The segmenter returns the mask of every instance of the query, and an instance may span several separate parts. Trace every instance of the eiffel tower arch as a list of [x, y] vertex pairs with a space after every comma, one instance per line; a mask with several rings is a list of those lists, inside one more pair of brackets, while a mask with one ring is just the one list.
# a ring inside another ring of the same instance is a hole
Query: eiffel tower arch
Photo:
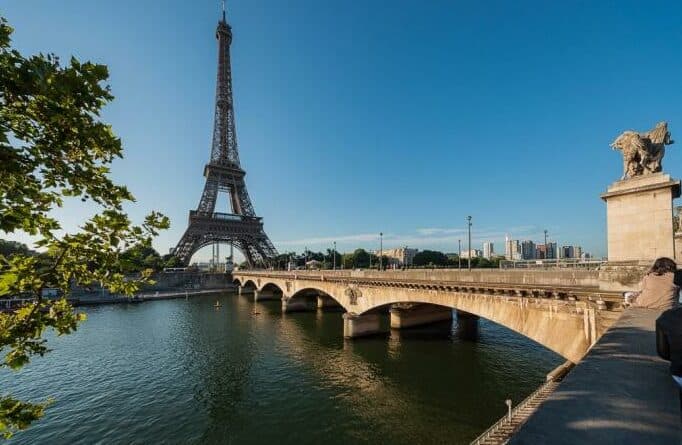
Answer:
[[[218, 66], [214, 126], [210, 159], [203, 172], [206, 182], [197, 209], [190, 211], [188, 227], [172, 253], [186, 266], [195, 252], [205, 246], [217, 243], [229, 243], [241, 251], [251, 267], [258, 265], [267, 265], [277, 252], [264, 230], [262, 218], [256, 215], [246, 187], [245, 178], [246, 173], [240, 166], [234, 115], [230, 53], [230, 45], [232, 41], [232, 31], [226, 20], [224, 7], [223, 14], [216, 31], [216, 37], [218, 41]], [[229, 197], [229, 202], [232, 213], [220, 213], [215, 211], [219, 192], [225, 192]]]

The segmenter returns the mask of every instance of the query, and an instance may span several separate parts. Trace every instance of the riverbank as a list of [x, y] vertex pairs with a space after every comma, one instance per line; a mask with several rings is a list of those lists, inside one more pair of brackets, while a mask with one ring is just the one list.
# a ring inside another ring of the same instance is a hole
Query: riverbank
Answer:
[[109, 294], [103, 295], [99, 294], [81, 295], [72, 301], [74, 306], [87, 306], [107, 304], [124, 304], [139, 303], [147, 301], [153, 301], [186, 298], [195, 296], [220, 293], [234, 291], [234, 287], [227, 288], [207, 289], [183, 289], [160, 292], [161, 291], [139, 293], [131, 297], [128, 297], [116, 294]]
[[[232, 286], [210, 289], [183, 289], [160, 291], [154, 291], [142, 292], [130, 297], [118, 294], [112, 294], [105, 292], [79, 293], [75, 296], [67, 299], [72, 306], [87, 306], [117, 304], [131, 304], [149, 301], [165, 300], [187, 298], [196, 296], [236, 291], [236, 287]], [[33, 302], [34, 299], [8, 299], [0, 300], [0, 312], [8, 312], [13, 311], [22, 306]]]

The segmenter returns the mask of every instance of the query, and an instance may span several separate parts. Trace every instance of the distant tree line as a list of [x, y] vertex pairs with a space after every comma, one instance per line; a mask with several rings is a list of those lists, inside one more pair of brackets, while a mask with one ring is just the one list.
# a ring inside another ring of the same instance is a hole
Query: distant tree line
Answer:
[[[320, 268], [331, 269], [334, 264], [334, 253], [336, 257], [336, 267], [345, 269], [368, 268], [378, 269], [380, 263], [378, 255], [368, 252], [364, 249], [359, 248], [350, 253], [333, 252], [331, 248], [323, 252], [316, 252], [308, 250], [302, 253], [290, 252], [282, 253], [275, 258], [273, 266], [280, 271], [288, 269], [290, 261], [293, 268], [305, 268], [307, 262], [314, 260], [318, 262]], [[153, 247], [139, 245], [122, 252], [120, 259], [121, 272], [127, 274], [138, 273], [148, 269], [155, 271], [160, 271], [166, 268], [182, 266], [179, 261], [174, 255], [160, 255]], [[424, 268], [433, 267], [458, 267], [459, 261], [457, 254], [446, 254], [440, 251], [424, 250], [416, 254], [410, 267]], [[47, 260], [47, 254], [38, 252], [19, 242], [0, 239], [0, 255], [7, 257], [17, 254], [37, 257], [39, 261], [44, 256]], [[480, 257], [471, 259], [472, 268], [498, 268], [501, 257], [494, 257], [490, 259]], [[384, 255], [381, 262], [385, 269], [390, 265], [390, 258]], [[461, 264], [463, 268], [468, 266], [467, 258], [462, 258]], [[247, 267], [247, 263], [242, 263], [241, 267]]]
[[[331, 269], [334, 264], [334, 252], [330, 248], [324, 252], [315, 252], [307, 250], [300, 254], [293, 251], [280, 254], [274, 259], [273, 266], [276, 270], [288, 270], [290, 263], [293, 268], [304, 268], [312, 259], [319, 263], [314, 265], [323, 269]], [[359, 248], [350, 253], [343, 253], [335, 252], [336, 258], [335, 264], [338, 269], [344, 269], [369, 268], [378, 269], [380, 264], [385, 268], [390, 267], [391, 259], [384, 255], [380, 263], [378, 255], [368, 252], [364, 249]], [[417, 253], [408, 267], [424, 268], [433, 267], [458, 267], [460, 263], [457, 254], [446, 254], [440, 251], [424, 250]], [[498, 268], [501, 257], [495, 257], [488, 259], [480, 257], [471, 259], [472, 268]], [[461, 264], [463, 268], [468, 266], [467, 258], [462, 258]], [[241, 267], [247, 267], [247, 263], [242, 263]]]
[[[153, 247], [149, 246], [138, 245], [124, 251], [120, 256], [119, 261], [120, 272], [127, 274], [133, 274], [141, 272], [148, 269], [155, 271], [159, 271], [168, 267], [180, 267], [180, 262], [175, 256], [167, 255], [161, 256]], [[14, 255], [19, 255], [35, 257], [39, 263], [43, 261], [47, 264], [50, 260], [50, 255], [46, 252], [39, 252], [29, 248], [27, 245], [19, 242], [0, 239], [0, 255], [8, 258]]]

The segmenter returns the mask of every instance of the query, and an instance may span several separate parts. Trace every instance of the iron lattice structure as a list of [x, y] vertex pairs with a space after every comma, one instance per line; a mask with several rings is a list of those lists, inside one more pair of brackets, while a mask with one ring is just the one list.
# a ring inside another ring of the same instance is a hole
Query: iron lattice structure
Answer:
[[[277, 252], [264, 230], [262, 219], [256, 215], [247, 190], [244, 178], [246, 174], [240, 165], [235, 124], [232, 88], [230, 49], [232, 38], [232, 30], [225, 20], [225, 12], [217, 27], [216, 36], [218, 43], [218, 67], [214, 124], [210, 162], [204, 167], [205, 184], [199, 204], [195, 211], [190, 211], [188, 227], [173, 252], [184, 264], [188, 264], [193, 254], [202, 247], [219, 242], [230, 243], [242, 252], [251, 266], [268, 264], [270, 259], [276, 256]], [[232, 213], [219, 213], [215, 211], [219, 192], [227, 192]]]

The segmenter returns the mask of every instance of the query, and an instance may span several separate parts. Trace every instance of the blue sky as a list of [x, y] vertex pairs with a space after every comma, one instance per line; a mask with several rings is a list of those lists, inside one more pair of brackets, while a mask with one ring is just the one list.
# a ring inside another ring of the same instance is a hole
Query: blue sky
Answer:
[[[561, 244], [580, 244], [597, 255], [605, 255], [605, 206], [598, 196], [621, 175], [621, 156], [608, 145], [623, 129], [647, 130], [660, 120], [668, 120], [673, 137], [682, 138], [682, 45], [682, 5], [676, 2], [473, 2], [441, 1], [229, 0], [227, 17], [233, 28], [232, 57], [238, 139], [249, 192], [271, 238], [280, 251], [327, 248], [336, 239], [340, 250], [378, 247], [378, 232], [384, 231], [384, 247], [408, 246], [456, 252], [458, 238], [464, 239], [465, 217], [472, 214], [474, 246], [490, 238], [501, 252], [504, 234], [541, 241], [543, 228]], [[115, 100], [103, 114], [124, 141], [125, 157], [113, 166], [114, 179], [129, 186], [139, 201], [128, 210], [137, 219], [153, 208], [166, 213], [174, 224], [154, 244], [164, 254], [184, 232], [189, 209], [196, 208], [203, 184], [202, 172], [209, 155], [215, 91], [216, 55], [215, 29], [220, 9], [218, 1], [141, 0], [91, 1], [3, 0], [0, 11], [15, 28], [14, 45], [24, 53], [49, 52], [108, 64]], [[94, 209], [70, 206], [57, 213], [67, 230], [72, 230]], [[680, 176], [681, 147], [670, 146], [663, 168], [674, 176]]]

